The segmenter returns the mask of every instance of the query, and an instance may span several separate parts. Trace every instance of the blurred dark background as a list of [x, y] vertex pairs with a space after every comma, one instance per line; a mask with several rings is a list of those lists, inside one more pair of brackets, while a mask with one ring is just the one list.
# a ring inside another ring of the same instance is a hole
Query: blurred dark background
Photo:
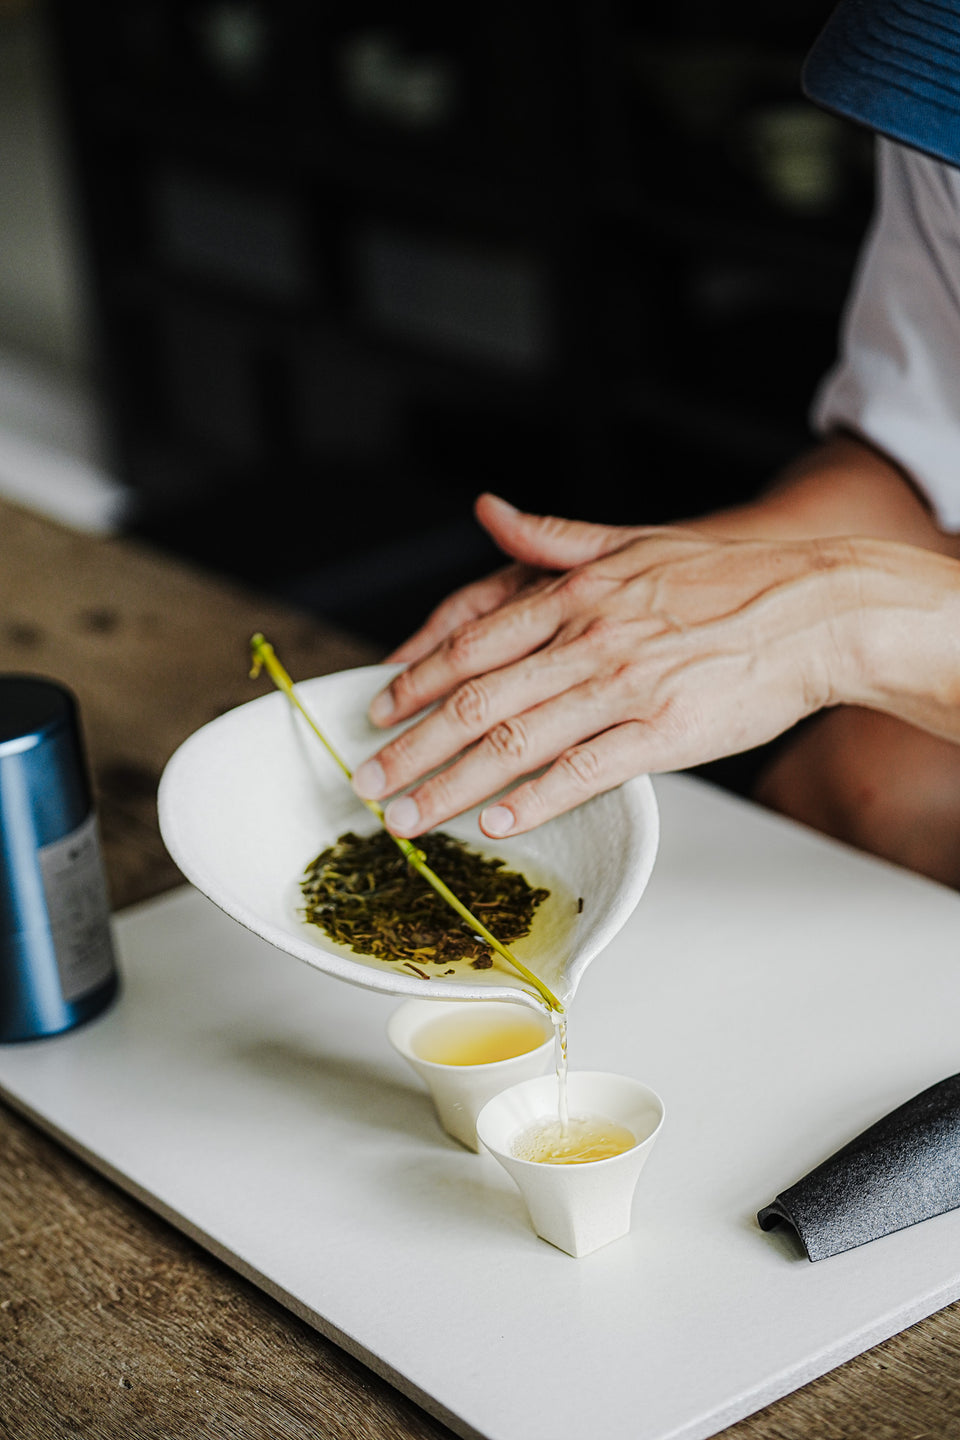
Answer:
[[57, 0], [47, 7], [114, 469], [137, 497], [129, 527], [153, 542], [312, 607], [387, 646], [403, 637], [445, 592], [497, 563], [470, 516], [474, 494], [491, 487], [526, 508], [613, 522], [665, 522], [749, 496], [806, 444], [810, 394], [834, 355], [837, 319], [872, 199], [870, 139], [810, 106], [799, 93], [800, 63], [831, 7], [820, 0], [695, 0], [664, 7], [623, 3], [462, 5], [445, 13], [424, 2], [297, 4], [264, 0]]

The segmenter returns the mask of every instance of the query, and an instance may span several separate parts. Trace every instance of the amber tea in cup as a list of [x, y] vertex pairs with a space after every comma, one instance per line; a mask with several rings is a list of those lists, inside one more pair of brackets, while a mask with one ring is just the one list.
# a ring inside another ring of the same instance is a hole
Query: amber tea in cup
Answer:
[[518, 1006], [499, 1003], [486, 1005], [462, 1004], [427, 1022], [412, 1038], [412, 1048], [421, 1059], [436, 1064], [459, 1066], [487, 1065], [511, 1059], [538, 1049], [552, 1034], [535, 1014]]

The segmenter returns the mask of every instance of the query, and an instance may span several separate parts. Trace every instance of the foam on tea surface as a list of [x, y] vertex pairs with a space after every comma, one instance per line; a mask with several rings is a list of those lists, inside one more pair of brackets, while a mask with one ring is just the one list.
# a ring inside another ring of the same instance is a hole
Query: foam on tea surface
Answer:
[[565, 1122], [560, 1120], [538, 1120], [523, 1130], [512, 1143], [511, 1152], [516, 1159], [547, 1164], [582, 1164], [610, 1158], [624, 1153], [637, 1145], [637, 1138], [626, 1128], [602, 1115], [569, 1116]]

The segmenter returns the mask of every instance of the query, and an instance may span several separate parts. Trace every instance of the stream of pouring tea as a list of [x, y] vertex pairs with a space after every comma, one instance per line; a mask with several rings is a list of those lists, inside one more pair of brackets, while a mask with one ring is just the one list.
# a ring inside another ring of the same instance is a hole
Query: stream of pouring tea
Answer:
[[556, 1028], [556, 1069], [558, 1084], [558, 1118], [554, 1120], [537, 1120], [520, 1132], [513, 1141], [512, 1152], [515, 1157], [532, 1162], [565, 1165], [604, 1160], [622, 1154], [636, 1145], [637, 1139], [630, 1130], [604, 1115], [592, 1114], [570, 1117], [568, 1113], [567, 1086], [567, 1037], [565, 1016], [555, 1014], [553, 1018]]
[[566, 1137], [568, 1132], [569, 1124], [567, 1093], [567, 1019], [565, 1014], [553, 1011], [551, 1015], [555, 1028], [556, 1073], [558, 1082], [558, 1117], [561, 1136]]

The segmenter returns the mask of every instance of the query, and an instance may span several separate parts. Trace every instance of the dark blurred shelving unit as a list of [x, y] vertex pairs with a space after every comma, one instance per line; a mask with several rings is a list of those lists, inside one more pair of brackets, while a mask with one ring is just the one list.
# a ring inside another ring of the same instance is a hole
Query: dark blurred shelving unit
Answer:
[[119, 471], [140, 497], [136, 529], [158, 543], [301, 600], [389, 644], [451, 586], [488, 569], [495, 558], [469, 518], [472, 496], [488, 486], [531, 508], [612, 521], [666, 521], [747, 496], [803, 445], [810, 392], [833, 355], [837, 318], [871, 199], [869, 140], [801, 99], [799, 65], [830, 7], [818, 0], [674, 7], [668, 19], [624, 3], [462, 6], [442, 19], [426, 4], [294, 4], [287, 0], [51, 0], [49, 10], [97, 312], [99, 361]]

